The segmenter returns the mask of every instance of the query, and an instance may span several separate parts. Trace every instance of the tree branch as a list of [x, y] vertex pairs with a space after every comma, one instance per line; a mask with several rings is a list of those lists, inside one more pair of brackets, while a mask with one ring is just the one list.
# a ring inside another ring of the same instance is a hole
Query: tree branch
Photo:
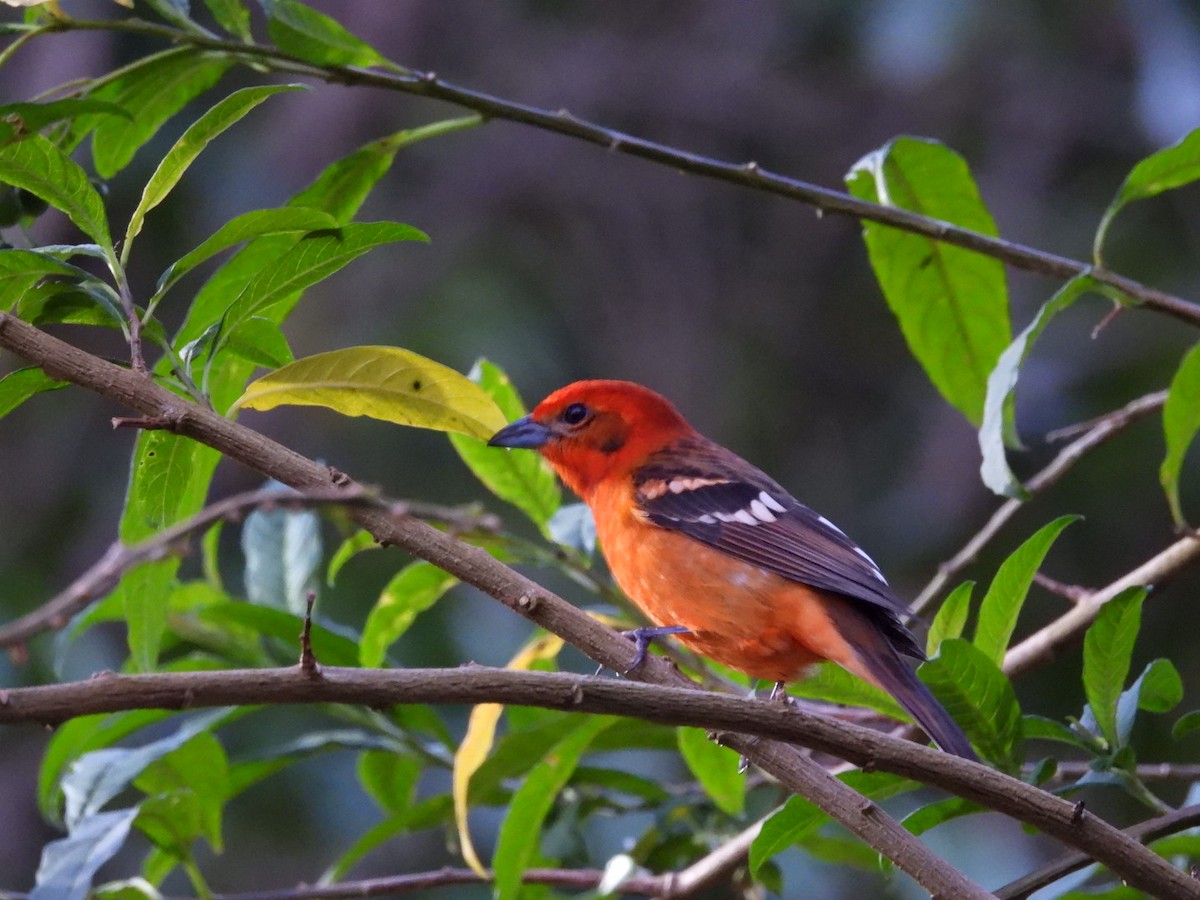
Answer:
[[1108, 585], [1088, 595], [1061, 616], [1007, 651], [1002, 670], [1012, 678], [1039, 663], [1053, 657], [1062, 646], [1080, 634], [1095, 618], [1102, 606], [1126, 588], [1138, 586], [1154, 586], [1169, 577], [1200, 556], [1200, 539], [1189, 536], [1179, 540], [1142, 565]]
[[[1056, 483], [1090, 450], [1111, 438], [1130, 425], [1162, 407], [1166, 398], [1166, 391], [1159, 391], [1141, 397], [1106, 415], [1087, 423], [1087, 431], [1060, 451], [1048, 465], [1030, 479], [1025, 486], [1030, 498]], [[939, 568], [938, 572], [912, 604], [912, 613], [919, 614], [944, 590], [945, 586], [975, 560], [982, 550], [1027, 501], [1013, 498], [1006, 501], [998, 508], [980, 531], [968, 541], [961, 550]]]
[[[1200, 885], [1140, 845], [1137, 841], [1072, 803], [985, 766], [860, 726], [777, 704], [678, 687], [561, 673], [529, 672], [468, 666], [454, 669], [378, 670], [328, 667], [315, 676], [296, 667], [136, 675], [100, 674], [86, 681], [9, 690], [0, 694], [0, 724], [27, 722], [52, 724], [81, 715], [143, 708], [184, 709], [215, 706], [308, 703], [354, 703], [376, 708], [418, 703], [497, 703], [544, 707], [561, 711], [624, 715], [666, 725], [687, 725], [729, 733], [729, 745], [757, 752], [766, 747], [801, 759], [784, 741], [938, 787], [1019, 819], [1099, 860], [1131, 884], [1160, 897], [1200, 898]], [[889, 820], [877, 805], [854, 792], [858, 811], [870, 820]], [[823, 792], [818, 781], [817, 792], [835, 819], [843, 796]], [[964, 880], [953, 897], [988, 897], [987, 893]]]
[[[175, 395], [142, 376], [112, 364], [53, 337], [7, 313], [0, 313], [0, 346], [55, 373], [55, 377], [73, 382], [165, 424], [173, 432], [199, 441], [261, 473], [301, 491], [347, 487], [351, 480], [332, 476], [329, 469], [249, 429]], [[378, 540], [393, 544], [438, 566], [567, 641], [596, 662], [615, 671], [627, 671], [635, 656], [632, 643], [539, 585], [492, 558], [489, 554], [412, 518], [397, 519], [378, 509], [351, 509], [348, 514]], [[893, 862], [933, 895], [972, 898], [991, 896], [935, 854], [895, 820], [787, 744], [730, 734], [723, 742], [823, 810]], [[651, 657], [632, 676], [659, 684], [691, 685], [690, 681], [664, 661]], [[1167, 890], [1175, 871], [1164, 864], [1149, 880]]]
[[[1006, 885], [996, 892], [996, 896], [1002, 900], [1023, 900], [1038, 890], [1090, 864], [1092, 860], [1083, 854], [1072, 852], [1052, 861], [1021, 878]], [[1200, 824], [1200, 805], [1192, 805], [1125, 829], [1127, 835], [1145, 844]]]
[[394, 73], [340, 65], [317, 66], [264, 45], [219, 40], [179, 29], [138, 20], [90, 21], [64, 19], [56, 31], [93, 30], [133, 33], [165, 39], [173, 44], [217, 51], [279, 71], [308, 76], [336, 84], [367, 85], [448, 102], [491, 118], [515, 122], [605, 147], [609, 151], [645, 159], [681, 171], [792, 199], [813, 206], [820, 211], [845, 215], [907, 231], [993, 257], [1019, 269], [1065, 280], [1087, 273], [1146, 307], [1200, 327], [1200, 305], [1099, 267], [935, 220], [901, 208], [871, 203], [844, 193], [767, 171], [753, 161], [739, 164], [717, 160], [610, 129], [575, 116], [567, 110], [544, 110], [452, 84], [433, 73], [410, 70]]

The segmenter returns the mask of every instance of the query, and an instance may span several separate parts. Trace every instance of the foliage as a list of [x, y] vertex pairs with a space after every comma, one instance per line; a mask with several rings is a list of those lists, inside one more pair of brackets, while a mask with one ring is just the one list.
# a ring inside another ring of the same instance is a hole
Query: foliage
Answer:
[[[344, 66], [403, 71], [332, 18], [292, 0], [263, 0], [269, 52], [254, 56], [188, 45], [186, 38], [207, 35], [184, 3], [150, 3], [183, 42], [48, 99], [0, 108], [0, 187], [13, 200], [12, 239], [20, 241], [39, 214], [61, 214], [79, 231], [79, 244], [14, 247], [0, 251], [0, 301], [31, 323], [119, 329], [136, 359], [145, 346], [150, 375], [181, 397], [236, 418], [241, 409], [307, 404], [443, 432], [481, 487], [522, 514], [539, 537], [467, 529], [462, 537], [507, 562], [537, 563], [588, 588], [600, 604], [618, 593], [591, 558], [595, 532], [582, 507], [566, 506], [550, 471], [536, 455], [494, 451], [483, 441], [525, 407], [502, 367], [481, 359], [468, 376], [400, 347], [342, 347], [295, 360], [283, 327], [308, 290], [370, 251], [403, 255], [426, 235], [408, 224], [354, 218], [401, 149], [478, 123], [474, 115], [387, 135], [334, 162], [283, 207], [241, 211], [157, 274], [143, 269], [137, 240], [201, 155], [252, 110], [300, 86], [265, 82], [272, 68], [337, 76]], [[749, 852], [749, 871], [766, 884], [779, 877], [772, 860], [790, 847], [857, 866], [877, 866], [876, 852], [837, 833], [818, 806], [742, 775], [735, 755], [702, 731], [486, 704], [474, 707], [465, 726], [439, 707], [325, 711], [342, 725], [231, 757], [222, 728], [263, 714], [252, 707], [187, 716], [132, 712], [75, 719], [50, 738], [37, 791], [43, 814], [66, 833], [46, 846], [33, 898], [84, 898], [99, 870], [140, 834], [140, 857], [108, 889], [111, 896], [143, 895], [180, 870], [202, 896], [221, 861], [196, 852], [202, 841], [220, 851], [224, 810], [232, 800], [316, 753], [353, 752], [362, 789], [379, 808], [380, 821], [324, 859], [329, 880], [345, 879], [368, 852], [400, 834], [442, 829], [458, 854], [505, 898], [522, 895], [525, 869], [546, 864], [603, 868], [608, 861], [588, 857], [583, 836], [600, 817], [621, 817], [643, 829], [611, 871], [680, 869], [766, 815]], [[1040, 526], [1002, 562], [975, 610], [969, 581], [952, 592], [932, 622], [922, 677], [994, 767], [1028, 774], [1030, 741], [1047, 741], [1089, 762], [1089, 772], [1061, 790], [1111, 783], [1156, 811], [1164, 805], [1139, 777], [1132, 737], [1139, 713], [1168, 714], [1183, 700], [1183, 682], [1171, 662], [1156, 658], [1129, 684], [1145, 591], [1134, 587], [1106, 603], [1084, 638], [1080, 717], [1063, 722], [1024, 713], [1004, 664], [1037, 572], [1071, 515]], [[246, 596], [225, 588], [215, 561], [193, 579], [171, 555], [126, 571], [106, 599], [72, 623], [71, 635], [113, 620], [125, 623], [128, 671], [196, 671], [288, 662], [324, 564], [329, 584], [357, 553], [377, 545], [364, 532], [349, 536], [327, 564], [318, 512], [258, 509], [242, 525]], [[872, 221], [863, 227], [870, 263], [914, 356], [948, 402], [979, 428], [984, 482], [998, 493], [1026, 497], [1004, 448], [1015, 443], [1014, 392], [1020, 370], [1047, 323], [1086, 291], [1114, 293], [1087, 275], [1067, 281], [1014, 339], [1003, 264], [986, 255]], [[995, 236], [996, 226], [963, 156], [934, 141], [898, 138], [854, 164], [846, 179], [853, 195]], [[127, 545], [151, 538], [202, 509], [220, 454], [179, 435], [147, 429], [136, 440], [119, 533]], [[361, 624], [315, 619], [311, 642], [323, 665], [388, 666], [390, 647], [457, 588], [458, 579], [428, 562], [397, 563]], [[1171, 512], [1184, 522], [1179, 493], [1184, 456], [1200, 424], [1200, 358], [1193, 349], [1178, 368], [1163, 415], [1167, 449], [1160, 474]], [[1196, 132], [1132, 170], [1096, 231], [1096, 260], [1109, 225], [1123, 206], [1200, 178], [1200, 141]], [[904, 822], [915, 834], [982, 809], [964, 800], [919, 794], [917, 781], [857, 770], [841, 779], [873, 801], [904, 794], [915, 809]], [[908, 718], [891, 697], [840, 669], [825, 666], [792, 690], [798, 696]], [[153, 136], [181, 116], [191, 120], [158, 163], [124, 222], [96, 181], [121, 177], [136, 154], [154, 151]], [[25, 368], [0, 378], [0, 416], [65, 384], [54, 373]], [[691, 776], [681, 790], [625, 769], [602, 751], [648, 748]], [[209, 0], [210, 14], [228, 42], [252, 41], [251, 18], [239, 2]], [[505, 809], [489, 867], [475, 849], [468, 817], [478, 807]], [[556, 636], [539, 636], [512, 655], [511, 668], [554, 669], [564, 644]], [[217, 96], [220, 78], [249, 59], [262, 83]], [[188, 297], [188, 275], [238, 246]], [[18, 31], [71, 27], [33, 11]], [[1193, 711], [1174, 724], [1180, 741], [1200, 727]], [[717, 679], [724, 674], [688, 657], [687, 673]], [[76, 160], [76, 148], [90, 140], [92, 174]], [[154, 283], [150, 297], [137, 297], [131, 283]]]

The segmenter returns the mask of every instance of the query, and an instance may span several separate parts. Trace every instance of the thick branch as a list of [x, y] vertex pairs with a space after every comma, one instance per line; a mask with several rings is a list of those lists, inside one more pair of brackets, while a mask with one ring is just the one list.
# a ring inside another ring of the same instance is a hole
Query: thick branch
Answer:
[[166, 39], [174, 44], [216, 50], [282, 71], [313, 77], [333, 83], [370, 86], [437, 99], [480, 113], [488, 118], [508, 120], [598, 145], [608, 150], [642, 158], [686, 172], [793, 199], [828, 212], [876, 222], [996, 258], [1016, 268], [1065, 280], [1086, 273], [1149, 308], [1200, 326], [1200, 305], [1089, 264], [973, 231], [902, 209], [863, 201], [848, 194], [767, 171], [753, 161], [736, 165], [619, 132], [577, 117], [566, 110], [551, 111], [517, 103], [447, 82], [432, 72], [407, 71], [392, 73], [340, 65], [318, 66], [290, 56], [268, 46], [224, 41], [161, 25], [135, 20], [111, 21], [63, 21], [62, 30], [84, 29], [131, 32]]
[[[329, 469], [253, 431], [176, 396], [143, 377], [105, 361], [50, 336], [6, 313], [0, 313], [0, 346], [65, 379], [121, 403], [169, 427], [172, 432], [198, 440], [261, 473], [301, 491], [347, 486], [349, 480], [334, 482]], [[566, 640], [602, 666], [624, 672], [633, 661], [634, 651], [630, 642], [529, 579], [501, 564], [484, 551], [466, 544], [415, 519], [394, 517], [376, 509], [353, 509], [349, 515], [379, 540], [399, 547], [442, 568]], [[978, 898], [990, 896], [930, 850], [900, 824], [789, 745], [731, 734], [723, 742], [809, 800], [894, 862], [933, 895]], [[691, 685], [687, 679], [661, 659], [650, 658], [634, 674], [639, 679], [661, 684]], [[1154, 860], [1139, 868], [1157, 887], [1167, 888], [1176, 871]]]
[[[1200, 885], [1118, 830], [1070, 802], [984, 766], [863, 727], [776, 704], [683, 688], [560, 673], [524, 672], [475, 666], [444, 670], [373, 670], [329, 667], [316, 677], [297, 668], [131, 675], [104, 674], [82, 682], [10, 690], [0, 697], [0, 724], [23, 721], [51, 724], [80, 715], [137, 708], [186, 708], [273, 703], [356, 703], [376, 708], [405, 703], [499, 703], [544, 707], [564, 711], [625, 715], [667, 725], [688, 725], [784, 741], [936, 786], [1026, 822], [1101, 861], [1129, 883], [1161, 897], [1200, 898]], [[887, 819], [878, 806], [856, 794], [858, 811], [870, 819]], [[968, 883], [953, 897], [990, 896]], [[758, 749], [767, 744], [743, 737], [736, 748]], [[822, 794], [836, 810], [842, 798]], [[770, 744], [777, 751], [791, 749], [779, 743]]]

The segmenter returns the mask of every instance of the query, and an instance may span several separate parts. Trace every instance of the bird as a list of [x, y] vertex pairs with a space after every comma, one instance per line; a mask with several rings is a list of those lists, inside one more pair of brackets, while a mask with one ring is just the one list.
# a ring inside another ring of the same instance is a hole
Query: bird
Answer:
[[871, 557], [833, 523], [800, 502], [763, 471], [694, 429], [670, 401], [648, 388], [629, 381], [585, 379], [555, 390], [531, 411], [491, 436], [489, 446], [538, 450], [564, 483], [591, 508], [602, 553], [616, 582], [655, 627], [632, 632], [639, 642], [636, 668], [650, 639], [669, 634], [692, 650], [757, 679], [774, 681], [776, 694], [820, 660], [830, 660], [893, 696], [946, 753], [977, 760], [966, 735], [903, 658], [923, 660], [926, 656], [903, 621], [907, 610]]

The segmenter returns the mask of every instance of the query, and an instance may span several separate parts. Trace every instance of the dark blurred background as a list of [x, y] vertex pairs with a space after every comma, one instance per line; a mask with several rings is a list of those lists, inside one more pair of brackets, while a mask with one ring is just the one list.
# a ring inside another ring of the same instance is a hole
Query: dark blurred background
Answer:
[[[980, 484], [974, 429], [942, 401], [907, 351], [870, 271], [856, 222], [783, 200], [683, 174], [530, 128], [499, 121], [405, 149], [358, 218], [407, 221], [429, 233], [432, 244], [382, 247], [310, 292], [285, 329], [298, 356], [359, 343], [399, 344], [465, 371], [481, 355], [506, 368], [529, 402], [578, 377], [639, 380], [670, 396], [699, 428], [755, 462], [866, 545], [902, 593], [913, 596], [998, 504]], [[1085, 260], [1098, 219], [1132, 164], [1200, 124], [1200, 8], [1187, 0], [949, 3], [932, 0], [813, 0], [809, 2], [437, 2], [315, 2], [394, 61], [515, 101], [559, 110], [655, 141], [835, 187], [857, 159], [901, 133], [939, 139], [965, 155], [1005, 238]], [[77, 390], [43, 395], [0, 422], [0, 618], [9, 619], [38, 605], [97, 558], [116, 534], [133, 434], [108, 428], [117, 408]], [[277, 96], [209, 148], [147, 225], [131, 261], [134, 292], [146, 297], [163, 268], [236, 213], [279, 205], [327, 165], [368, 140], [463, 112], [419, 97], [317, 84], [310, 93]], [[1170, 542], [1173, 528], [1156, 479], [1164, 442], [1153, 418], [1093, 454], [1066, 482], [1024, 510], [969, 575], [986, 585], [1003, 554], [1059, 513], [1085, 513], [1052, 550], [1045, 571], [1064, 581], [1101, 586]], [[1038, 345], [1020, 380], [1017, 418], [1030, 449], [1013, 460], [1028, 475], [1053, 454], [1040, 435], [1165, 386], [1194, 333], [1154, 313], [1129, 311], [1092, 338], [1108, 307], [1093, 298], [1058, 318]], [[352, 754], [327, 755], [231, 806], [225, 859], [211, 868], [215, 888], [277, 887], [312, 878], [377, 815], [353, 786]], [[301, 408], [245, 415], [242, 420], [399, 497], [458, 504], [485, 496], [441, 436]], [[1190, 187], [1126, 209], [1110, 234], [1108, 262], [1122, 273], [1197, 299], [1200, 193]], [[403, 664], [503, 663], [529, 629], [494, 603], [460, 589], [424, 618], [393, 654]], [[29, 887], [41, 843], [54, 836], [33, 811], [35, 773], [46, 736], [29, 728], [0, 732], [0, 887]], [[146, 43], [97, 33], [42, 38], [16, 54], [0, 76], [0, 102], [23, 100], [71, 78], [97, 75], [148, 49]], [[1184, 672], [1187, 709], [1200, 698], [1194, 575], [1179, 579], [1148, 602], [1134, 668], [1167, 655]], [[1017, 829], [987, 822], [957, 831], [972, 874], [993, 886], [1054, 849], [1025, 839]], [[389, 573], [405, 560], [393, 550], [356, 560], [322, 601], [327, 617], [359, 627]], [[1025, 710], [1055, 717], [1078, 713], [1083, 701], [1077, 648], [1017, 684]], [[120, 227], [161, 154], [200, 110], [199, 105], [170, 123], [107, 188]], [[372, 857], [363, 874], [435, 867], [448, 861], [435, 834]], [[65, 660], [67, 677], [121, 664], [121, 643], [101, 636], [79, 642]], [[1021, 329], [1057, 284], [1010, 271], [1014, 328]], [[35, 642], [28, 666], [0, 660], [0, 685], [18, 685], [53, 678], [51, 639]], [[1194, 745], [1171, 743], [1168, 718], [1141, 726], [1146, 761], [1194, 759]], [[1062, 611], [1064, 601], [1035, 588], [1020, 634]], [[257, 484], [256, 476], [227, 463], [218, 470], [214, 497]], [[794, 877], [831, 879], [820, 896], [838, 897], [843, 873], [791, 861]], [[1109, 790], [1088, 802], [1122, 821], [1145, 814]], [[74, 239], [60, 217], [44, 216], [34, 235], [41, 242]], [[65, 0], [67, 12], [82, 17], [122, 14], [107, 3]], [[162, 315], [177, 322], [200, 275], [178, 287]], [[258, 76], [235, 69], [204, 104]], [[316, 720], [307, 713], [273, 717], [298, 732]], [[1000, 861], [987, 841], [1012, 843], [1012, 859]], [[1185, 477], [1185, 504], [1197, 510], [1196, 479]], [[658, 761], [664, 779], [684, 780], [683, 770]], [[480, 842], [488, 853], [488, 814], [479, 817]], [[520, 514], [491, 503], [516, 528]], [[1163, 790], [1179, 802], [1183, 785]]]

